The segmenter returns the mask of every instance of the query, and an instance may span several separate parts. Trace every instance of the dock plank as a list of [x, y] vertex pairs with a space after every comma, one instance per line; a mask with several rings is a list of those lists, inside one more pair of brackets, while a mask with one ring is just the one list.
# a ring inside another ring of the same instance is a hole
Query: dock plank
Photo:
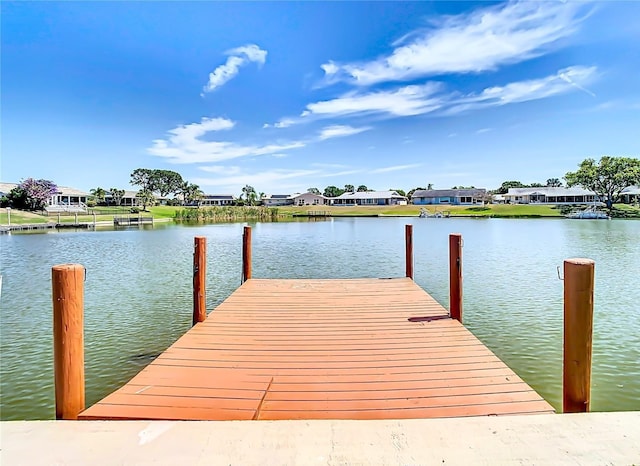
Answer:
[[213, 311], [204, 322], [197, 324], [122, 388], [81, 413], [80, 419], [183, 419], [187, 420], [288, 419], [388, 419], [550, 413], [554, 409], [462, 325], [448, 317], [445, 309], [411, 280], [400, 279], [298, 280], [249, 280]]

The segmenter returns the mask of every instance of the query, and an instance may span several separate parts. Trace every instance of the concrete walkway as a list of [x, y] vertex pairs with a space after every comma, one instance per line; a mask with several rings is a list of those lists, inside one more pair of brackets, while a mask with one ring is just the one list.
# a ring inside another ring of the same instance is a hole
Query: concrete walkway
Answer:
[[0, 425], [1, 465], [111, 465], [116, 464], [235, 465], [340, 465], [361, 464], [384, 465], [474, 465], [478, 464], [495, 465], [528, 464], [545, 465], [613, 464], [618, 465], [640, 464], [640, 412], [598, 413], [570, 415], [538, 415], [391, 421], [208, 421], [204, 422], [170, 421], [26, 421], [4, 422]]

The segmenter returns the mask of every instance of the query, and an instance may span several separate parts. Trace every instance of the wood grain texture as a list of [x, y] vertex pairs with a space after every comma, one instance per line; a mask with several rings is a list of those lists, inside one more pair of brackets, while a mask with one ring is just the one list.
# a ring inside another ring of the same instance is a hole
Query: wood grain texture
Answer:
[[197, 324], [127, 384], [81, 414], [82, 419], [191, 419], [212, 420], [253, 419], [387, 419], [550, 413], [554, 409], [457, 321], [449, 318], [445, 309], [409, 278], [393, 279], [311, 280], [248, 280], [202, 322]]

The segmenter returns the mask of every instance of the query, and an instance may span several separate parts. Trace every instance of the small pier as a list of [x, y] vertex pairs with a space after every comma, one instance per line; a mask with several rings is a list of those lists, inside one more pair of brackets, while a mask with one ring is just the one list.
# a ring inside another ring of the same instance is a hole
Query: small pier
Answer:
[[552, 413], [554, 409], [456, 320], [450, 318], [447, 311], [409, 278], [391, 279], [309, 280], [274, 280], [250, 279], [213, 311], [205, 321], [196, 325], [126, 385], [80, 414], [79, 419], [268, 420], [293, 419], [400, 419], [534, 413]]
[[293, 217], [303, 217], [320, 218], [331, 217], [332, 213], [329, 211], [307, 211], [309, 212], [301, 213], [295, 213], [294, 212]]
[[[56, 419], [98, 420], [356, 420], [414, 419], [554, 413], [554, 409], [463, 326], [462, 275], [462, 235], [449, 234], [449, 311], [413, 282], [413, 226], [405, 225], [405, 276], [397, 278], [337, 279], [254, 279], [251, 268], [251, 227], [244, 227], [241, 286], [207, 316], [206, 311], [206, 237], [195, 237], [193, 264], [193, 327], [123, 387], [86, 409], [84, 390], [83, 288], [85, 269], [79, 264], [62, 264], [52, 269]], [[588, 259], [567, 259], [564, 264], [564, 341], [563, 408], [565, 413], [589, 411], [590, 397], [594, 262]]]
[[153, 225], [154, 222], [153, 217], [133, 216], [123, 216], [121, 217], [114, 217], [113, 220], [114, 226], [136, 226], [148, 224], [149, 225]]

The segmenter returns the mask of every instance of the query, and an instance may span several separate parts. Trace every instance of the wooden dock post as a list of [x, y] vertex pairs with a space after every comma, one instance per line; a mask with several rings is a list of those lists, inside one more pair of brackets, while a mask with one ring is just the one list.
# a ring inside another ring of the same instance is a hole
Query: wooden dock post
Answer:
[[462, 250], [463, 244], [462, 239], [462, 235], [458, 233], [449, 234], [449, 254], [450, 288], [450, 315], [452, 319], [456, 319], [462, 323], [463, 319], [463, 295], [462, 256]]
[[243, 237], [242, 262], [242, 278], [241, 282], [244, 283], [246, 280], [251, 279], [251, 257], [252, 253], [251, 234], [251, 226], [244, 226]]
[[206, 237], [198, 236], [194, 238], [193, 273], [193, 325], [202, 322], [206, 319]]
[[563, 370], [563, 413], [588, 412], [590, 407], [590, 391], [594, 293], [594, 260], [577, 258], [564, 260], [564, 347]]
[[78, 264], [55, 265], [52, 269], [53, 331], [55, 402], [56, 419], [71, 420], [76, 420], [80, 412], [85, 409], [84, 343], [83, 336], [84, 290], [85, 268]]
[[413, 279], [414, 278], [413, 263], [413, 225], [406, 224], [405, 227], [405, 244], [406, 252], [405, 256], [406, 266], [406, 277]]

